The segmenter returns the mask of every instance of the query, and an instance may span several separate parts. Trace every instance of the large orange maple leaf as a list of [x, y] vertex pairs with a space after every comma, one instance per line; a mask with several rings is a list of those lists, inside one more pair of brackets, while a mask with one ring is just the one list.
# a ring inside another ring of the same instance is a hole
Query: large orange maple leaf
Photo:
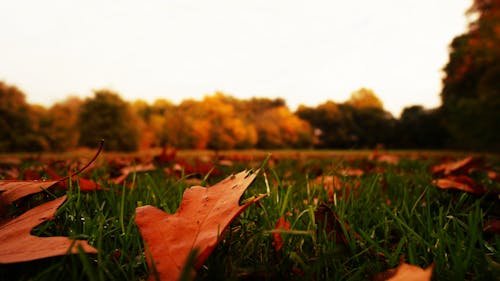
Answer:
[[244, 171], [231, 176], [209, 188], [194, 186], [185, 191], [179, 208], [175, 214], [168, 214], [152, 206], [137, 207], [135, 220], [146, 246], [146, 254], [150, 271], [150, 280], [177, 280], [183, 270], [189, 255], [193, 250], [197, 253], [191, 274], [194, 274], [194, 269], [201, 267], [222, 236], [231, 221], [248, 207], [266, 195], [261, 195], [250, 199], [240, 206], [238, 202], [240, 197], [256, 177], [257, 172]]
[[38, 237], [30, 234], [32, 228], [52, 218], [58, 207], [66, 200], [66, 195], [59, 198], [36, 207], [24, 213], [19, 217], [9, 220], [0, 221], [0, 264], [15, 263], [68, 254], [69, 253], [78, 253], [78, 246], [81, 246], [84, 252], [91, 253], [97, 253], [96, 249], [88, 245], [86, 241], [74, 241], [67, 237]]

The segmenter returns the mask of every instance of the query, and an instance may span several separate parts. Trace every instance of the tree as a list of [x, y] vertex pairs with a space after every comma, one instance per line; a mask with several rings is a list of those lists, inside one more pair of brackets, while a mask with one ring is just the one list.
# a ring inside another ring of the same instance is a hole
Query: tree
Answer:
[[434, 149], [443, 148], [446, 146], [449, 140], [449, 134], [443, 122], [442, 114], [439, 108], [435, 109], [425, 109], [421, 106], [417, 105], [404, 108], [401, 118], [398, 121], [396, 130], [398, 146], [402, 148]]
[[310, 124], [296, 116], [285, 106], [280, 106], [278, 107], [273, 107], [265, 111], [255, 119], [255, 124], [258, 134], [258, 138], [257, 147], [266, 149], [275, 148], [297, 148], [310, 147], [313, 143], [313, 133]]
[[77, 97], [69, 97], [65, 100], [57, 103], [50, 107], [45, 114], [41, 126], [41, 130], [48, 144], [49, 149], [53, 151], [65, 151], [77, 148], [79, 137], [79, 131], [78, 127], [79, 117], [78, 113], [83, 100]]
[[26, 102], [24, 93], [16, 87], [12, 86], [0, 81], [0, 152], [38, 151], [44, 150], [45, 146], [43, 139], [37, 132], [39, 122], [43, 109], [40, 108], [36, 109], [32, 107]]
[[453, 137], [456, 147], [480, 150], [500, 151], [500, 123], [496, 120], [500, 120], [500, 65], [500, 6], [500, 0], [475, 0], [468, 13], [477, 15], [476, 20], [472, 21], [467, 32], [454, 38], [450, 46], [449, 62], [444, 68], [443, 88], [441, 93], [442, 105], [442, 111], [448, 128]]
[[118, 151], [133, 151], [137, 149], [139, 138], [139, 132], [137, 128], [138, 121], [136, 116], [131, 109], [129, 104], [122, 100], [118, 94], [110, 90], [103, 89], [94, 92], [94, 97], [86, 99], [82, 105], [79, 116], [79, 123], [80, 135], [79, 144], [88, 147], [97, 147], [99, 139], [105, 139], [105, 146], [107, 150]]
[[365, 88], [360, 88], [360, 89], [352, 93], [349, 100], [346, 103], [354, 107], [359, 109], [364, 108], [374, 108], [383, 109], [383, 104], [381, 100], [377, 97], [373, 91], [373, 90]]

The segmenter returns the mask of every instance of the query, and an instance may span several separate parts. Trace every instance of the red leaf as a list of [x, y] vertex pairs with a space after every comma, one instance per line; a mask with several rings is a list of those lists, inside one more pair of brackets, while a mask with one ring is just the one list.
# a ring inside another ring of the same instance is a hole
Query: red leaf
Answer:
[[373, 280], [380, 281], [384, 280], [391, 281], [430, 281], [433, 273], [434, 263], [425, 269], [423, 269], [417, 266], [412, 265], [402, 262], [399, 266], [395, 268], [376, 275]]
[[[79, 177], [75, 176], [74, 174], [71, 178], [73, 182], [77, 183], [80, 189], [80, 191], [91, 191], [102, 190], [101, 186], [97, 183], [94, 181]], [[60, 189], [65, 190], [69, 189], [68, 188], [68, 177], [62, 177], [60, 176], [51, 169], [47, 169], [46, 172], [50, 175], [53, 180], [57, 180], [58, 181], [57, 185]]]
[[62, 255], [78, 252], [78, 246], [81, 246], [84, 251], [88, 253], [97, 253], [97, 250], [89, 245], [84, 241], [77, 240], [76, 242], [66, 237], [38, 237], [29, 234], [32, 228], [52, 218], [56, 210], [65, 201], [66, 195], [59, 198], [34, 208], [14, 219], [0, 222], [0, 263], [3, 264], [21, 262]]
[[244, 171], [229, 177], [209, 188], [194, 186], [185, 191], [179, 208], [175, 214], [168, 214], [152, 206], [137, 207], [135, 221], [145, 242], [147, 249], [146, 255], [148, 259], [151, 281], [157, 276], [161, 280], [177, 280], [192, 250], [198, 251], [195, 262], [194, 269], [201, 267], [222, 236], [225, 230], [232, 220], [248, 207], [265, 196], [253, 197], [240, 207], [238, 203], [240, 197], [258, 174]]
[[59, 182], [57, 181], [33, 181], [11, 180], [0, 180], [0, 216], [2, 216], [5, 209], [8, 205], [17, 200], [28, 195], [34, 194], [49, 188]]
[[[276, 226], [275, 225], [275, 230], [290, 230], [291, 224], [290, 226], [290, 222], [286, 220], [284, 216], [281, 216], [278, 220]], [[280, 251], [283, 246], [283, 239], [280, 232], [274, 232], [273, 234], [274, 242], [274, 246], [276, 250], [276, 251]]]

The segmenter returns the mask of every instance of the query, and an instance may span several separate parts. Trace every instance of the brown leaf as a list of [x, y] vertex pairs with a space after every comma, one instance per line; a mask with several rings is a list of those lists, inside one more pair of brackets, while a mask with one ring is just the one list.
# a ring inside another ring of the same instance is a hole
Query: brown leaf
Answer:
[[402, 262], [398, 267], [385, 271], [386, 272], [376, 274], [373, 280], [380, 281], [384, 280], [391, 281], [430, 281], [433, 273], [434, 263], [425, 269], [423, 269], [417, 266], [412, 265]]
[[[314, 213], [316, 223], [318, 226], [318, 230], [324, 230], [328, 238], [332, 240], [335, 239], [335, 243], [347, 244], [348, 242], [343, 230], [342, 225], [338, 217], [329, 206], [324, 203], [320, 203], [318, 207]], [[343, 223], [344, 227], [346, 231], [349, 231], [349, 226], [347, 223]]]
[[78, 246], [81, 246], [84, 252], [91, 253], [97, 253], [97, 250], [89, 245], [84, 241], [79, 240], [75, 241], [65, 237], [38, 237], [30, 234], [32, 228], [48, 220], [53, 218], [55, 212], [60, 205], [66, 200], [66, 195], [36, 207], [26, 212], [17, 218], [0, 222], [0, 263], [3, 264], [28, 261], [78, 252]]
[[431, 173], [434, 174], [438, 174], [449, 175], [454, 173], [458, 173], [462, 171], [466, 171], [470, 168], [475, 165], [477, 165], [480, 160], [480, 159], [471, 156], [464, 158], [457, 161], [444, 163], [439, 165], [436, 165], [431, 168]]
[[343, 169], [338, 170], [338, 174], [339, 174], [343, 176], [352, 176], [354, 177], [359, 176], [363, 176], [365, 172], [361, 169], [357, 168], [348, 167]]
[[500, 232], [500, 220], [496, 219], [489, 219], [485, 224], [484, 231], [488, 233], [495, 233], [499, 234]]
[[115, 184], [120, 184], [127, 178], [129, 174], [139, 172], [143, 172], [152, 171], [156, 169], [156, 167], [151, 163], [148, 164], [145, 164], [129, 166], [121, 168], [120, 171], [121, 175], [113, 180], [114, 185]]
[[[276, 226], [275, 225], [275, 230], [290, 230], [291, 225], [289, 221], [286, 220], [284, 216], [281, 216], [278, 220]], [[274, 246], [276, 251], [280, 251], [283, 246], [283, 239], [280, 232], [274, 232], [273, 234], [274, 242]]]
[[328, 193], [329, 199], [332, 203], [334, 200], [334, 194], [337, 193], [338, 198], [343, 198], [347, 199], [350, 193], [354, 191], [354, 197], [357, 196], [356, 192], [360, 184], [360, 180], [356, 180], [351, 186], [351, 183], [345, 181], [341, 178], [337, 176], [318, 176], [313, 182], [317, 184], [322, 184], [324, 189]]
[[455, 189], [475, 194], [482, 194], [486, 191], [480, 186], [478, 186], [474, 180], [468, 176], [464, 175], [458, 176], [449, 176], [445, 178], [438, 179], [433, 182], [436, 187], [443, 189]]
[[241, 195], [252, 182], [257, 174], [245, 171], [229, 177], [209, 188], [194, 186], [185, 191], [179, 208], [175, 214], [168, 214], [152, 206], [137, 207], [135, 220], [147, 248], [146, 254], [150, 271], [150, 281], [157, 277], [161, 280], [177, 280], [186, 263], [187, 258], [193, 249], [198, 251], [195, 262], [194, 269], [201, 267], [222, 236], [225, 230], [232, 220], [248, 207], [266, 195], [250, 198], [245, 204], [240, 206], [238, 202]]
[[59, 182], [57, 181], [36, 181], [14, 180], [0, 180], [0, 217], [4, 214], [5, 210], [8, 206], [8, 205], [25, 196], [37, 193], [45, 189], [47, 189]]

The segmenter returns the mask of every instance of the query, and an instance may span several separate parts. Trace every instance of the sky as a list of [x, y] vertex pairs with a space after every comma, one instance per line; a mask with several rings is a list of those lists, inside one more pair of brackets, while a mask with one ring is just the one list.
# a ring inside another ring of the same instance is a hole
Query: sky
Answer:
[[94, 90], [109, 89], [117, 92], [126, 100], [142, 99], [150, 103], [161, 97], [178, 103], [187, 98], [200, 99], [217, 91], [245, 99], [253, 96], [285, 99], [293, 111], [300, 104], [315, 106], [328, 100], [343, 102], [355, 91], [363, 87], [372, 89], [384, 104], [385, 108], [397, 116], [405, 106], [419, 104], [428, 108], [440, 106], [442, 70], [448, 60], [448, 46], [454, 37], [466, 31], [467, 25], [466, 10], [471, 4], [472, 0], [353, 0], [150, 0], [146, 1], [110, 0], [22, 0], [0, 2], [0, 81], [16, 86], [25, 93], [28, 102], [48, 106], [63, 100], [69, 95], [92, 96]]

